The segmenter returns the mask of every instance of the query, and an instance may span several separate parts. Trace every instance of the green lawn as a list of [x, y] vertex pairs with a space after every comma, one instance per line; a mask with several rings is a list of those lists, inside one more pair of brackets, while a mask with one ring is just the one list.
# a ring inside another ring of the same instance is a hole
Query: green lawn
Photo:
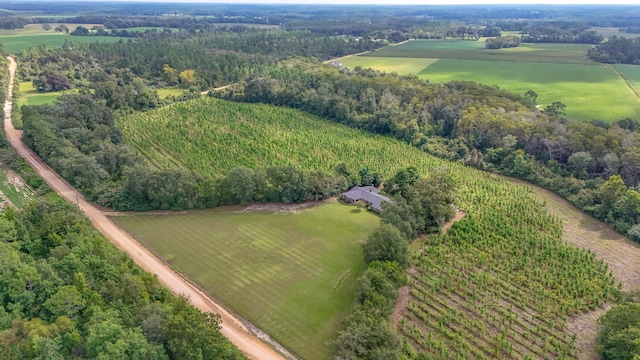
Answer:
[[355, 207], [335, 202], [294, 213], [240, 212], [238, 207], [194, 212], [184, 215], [157, 216], [145, 215], [114, 217], [116, 221], [166, 259], [172, 266], [259, 327], [304, 359], [329, 359], [329, 343], [335, 339], [341, 321], [351, 306], [354, 299], [356, 280], [363, 270], [363, 261], [360, 242], [378, 225], [378, 217], [365, 211], [358, 211]]
[[174, 87], [169, 87], [165, 88], [157, 89], [158, 96], [162, 99], [163, 99], [171, 95], [177, 96], [181, 95], [184, 91], [187, 91], [187, 89], [183, 89]]
[[40, 105], [53, 103], [60, 95], [67, 93], [72, 93], [77, 90], [60, 91], [41, 93], [36, 90], [33, 86], [31, 82], [21, 82], [19, 88], [20, 96], [17, 103], [21, 106], [24, 105]]
[[51, 47], [60, 47], [67, 41], [71, 42], [86, 43], [101, 41], [111, 42], [115, 42], [121, 39], [120, 37], [102, 36], [78, 36], [64, 35], [59, 33], [49, 32], [51, 33], [23, 35], [12, 35], [0, 36], [0, 44], [4, 45], [5, 52], [12, 54], [16, 54], [22, 51], [41, 44], [44, 44]]

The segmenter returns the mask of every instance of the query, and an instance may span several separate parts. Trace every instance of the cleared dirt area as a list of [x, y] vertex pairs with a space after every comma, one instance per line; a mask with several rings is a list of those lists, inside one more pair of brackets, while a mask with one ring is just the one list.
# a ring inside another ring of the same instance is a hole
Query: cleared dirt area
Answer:
[[[529, 185], [537, 196], [544, 201], [548, 211], [562, 220], [564, 227], [563, 237], [569, 244], [590, 250], [596, 254], [606, 262], [616, 279], [621, 282], [623, 291], [628, 291], [640, 287], [640, 245], [610, 229], [606, 224], [582, 212], [567, 201], [547, 190], [533, 185]], [[594, 349], [599, 326], [596, 321], [610, 308], [609, 303], [602, 308], [588, 313], [580, 314], [569, 319], [567, 330], [577, 335], [576, 345], [580, 353], [579, 359], [593, 360], [600, 359]]]

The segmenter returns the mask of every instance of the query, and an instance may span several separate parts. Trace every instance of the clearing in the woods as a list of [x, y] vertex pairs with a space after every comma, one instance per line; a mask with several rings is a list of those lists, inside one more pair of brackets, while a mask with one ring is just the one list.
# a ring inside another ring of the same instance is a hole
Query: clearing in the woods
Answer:
[[226, 305], [246, 318], [304, 359], [329, 359], [329, 343], [335, 339], [342, 319], [349, 310], [354, 299], [356, 280], [364, 268], [361, 243], [378, 225], [378, 217], [364, 210], [332, 201], [321, 205], [278, 212], [274, 206], [264, 206], [265, 211], [247, 211], [242, 207], [226, 207], [205, 211], [190, 211], [186, 214], [161, 216], [149, 215], [118, 216], [112, 218], [168, 262], [169, 265], [199, 285]]

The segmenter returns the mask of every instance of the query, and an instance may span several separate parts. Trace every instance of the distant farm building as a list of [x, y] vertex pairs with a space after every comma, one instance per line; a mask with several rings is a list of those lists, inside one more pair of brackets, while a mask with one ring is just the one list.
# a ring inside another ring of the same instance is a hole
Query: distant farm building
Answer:
[[361, 200], [367, 205], [371, 207], [375, 211], [379, 212], [383, 211], [380, 205], [384, 202], [389, 202], [392, 200], [385, 196], [379, 194], [379, 190], [372, 186], [366, 186], [362, 187], [355, 187], [346, 192], [342, 194], [343, 199], [351, 203], [355, 203], [356, 201]]

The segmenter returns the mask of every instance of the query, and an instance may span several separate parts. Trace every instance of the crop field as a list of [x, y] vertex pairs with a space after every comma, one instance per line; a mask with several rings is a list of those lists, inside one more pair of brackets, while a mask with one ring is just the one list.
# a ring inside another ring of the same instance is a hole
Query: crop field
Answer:
[[0, 44], [2, 44], [6, 52], [10, 54], [16, 54], [22, 51], [41, 44], [51, 47], [60, 47], [67, 41], [71, 42], [86, 43], [101, 41], [110, 42], [115, 42], [121, 39], [120, 37], [102, 36], [73, 36], [55, 32], [48, 32], [41, 34], [15, 35], [0, 35]]
[[37, 196], [32, 189], [23, 183], [19, 176], [4, 167], [0, 167], [0, 203], [4, 204], [7, 200], [17, 208], [23, 208], [36, 198]]
[[[21, 29], [0, 29], [0, 37], [7, 35], [44, 35], [48, 34], [53, 35], [63, 35], [62, 33], [51, 30], [44, 30], [41, 24], [27, 24]], [[70, 31], [74, 31], [77, 26], [82, 26], [86, 28], [90, 29], [94, 26], [99, 26], [103, 24], [88, 24], [66, 23], [49, 23], [52, 29], [60, 25], [64, 25], [68, 27]]]
[[585, 54], [590, 45], [570, 44], [524, 44], [516, 48], [493, 50], [484, 48], [485, 43], [481, 41], [453, 40], [414, 40], [404, 44], [388, 47], [362, 55], [360, 57], [426, 58], [445, 59], [474, 60], [497, 61], [528, 62], [579, 64], [594, 64]]
[[209, 292], [305, 359], [329, 359], [329, 343], [335, 339], [341, 320], [349, 309], [354, 299], [356, 280], [364, 268], [360, 242], [377, 226], [378, 217], [366, 211], [354, 210], [355, 207], [333, 202], [294, 213], [290, 212], [241, 212], [238, 208], [191, 212], [187, 215], [156, 216], [144, 215], [116, 217], [114, 219], [168, 261], [170, 265], [203, 287]]
[[[565, 330], [569, 316], [594, 310], [618, 295], [618, 285], [604, 261], [589, 252], [567, 245], [562, 236], [562, 222], [548, 214], [529, 188], [498, 176], [432, 157], [394, 139], [375, 136], [316, 118], [298, 111], [254, 104], [236, 104], [214, 99], [198, 99], [118, 120], [129, 143], [142, 150], [159, 167], [183, 166], [205, 174], [223, 173], [234, 166], [245, 165], [249, 167], [290, 164], [305, 169], [327, 169], [342, 161], [355, 168], [368, 166], [389, 176], [401, 168], [413, 165], [424, 175], [443, 167], [448, 169], [458, 185], [456, 205], [468, 214], [445, 235], [429, 237], [420, 244], [414, 244], [413, 269], [410, 273], [410, 291], [398, 327], [412, 347], [427, 354], [427, 358], [519, 359], [574, 358], [578, 357], [574, 334]], [[175, 239], [188, 240], [177, 233], [172, 246], [158, 252], [172, 254], [184, 246], [175, 246]], [[243, 298], [232, 298], [227, 302], [236, 310]], [[196, 162], [185, 161], [190, 151]], [[216, 291], [194, 279], [217, 296]], [[189, 231], [201, 231], [194, 225]], [[229, 263], [239, 261], [230, 256]]]
[[438, 61], [438, 59], [424, 58], [403, 58], [381, 57], [359, 57], [351, 57], [339, 61], [352, 68], [359, 66], [364, 68], [371, 67], [377, 70], [390, 73], [395, 72], [399, 74], [417, 74], [434, 63]]
[[[489, 85], [495, 85], [520, 95], [531, 89], [538, 94], [538, 103], [543, 106], [558, 100], [567, 106], [567, 117], [584, 121], [596, 119], [607, 121], [614, 121], [625, 117], [640, 118], [640, 102], [636, 96], [628, 90], [623, 82], [612, 68], [591, 61], [585, 56], [589, 45], [571, 44], [524, 44], [516, 48], [493, 50], [484, 49], [484, 42], [453, 40], [416, 40], [397, 46], [389, 47], [360, 56], [342, 59], [342, 64], [348, 67], [362, 66], [388, 72], [394, 71], [400, 74], [413, 74], [435, 82], [447, 82], [453, 80], [467, 80]], [[424, 64], [427, 65], [421, 70], [417, 69]], [[633, 73], [633, 69], [627, 69], [628, 73]]]
[[501, 88], [521, 95], [530, 90], [534, 90], [538, 95], [537, 103], [544, 106], [558, 100], [567, 106], [567, 117], [587, 121], [592, 119], [613, 120], [627, 117], [640, 118], [640, 102], [624, 85], [612, 69], [604, 66], [559, 64], [458, 60], [439, 60], [416, 75], [422, 78], [429, 79], [433, 82], [446, 82], [453, 79], [473, 81], [489, 85], [497, 85]]
[[620, 32], [618, 27], [593, 27], [589, 29], [595, 31], [599, 34], [606, 38], [610, 38], [612, 36], [631, 38], [635, 38], [640, 37], [640, 34], [635, 34]]
[[640, 66], [636, 65], [627, 65], [619, 64], [614, 66], [618, 69], [637, 91], [640, 92]]
[[[130, 28], [121, 28], [117, 30], [126, 30], [130, 32], [144, 32], [148, 30], [157, 30], [161, 32], [166, 28], [160, 27], [132, 27]], [[172, 32], [176, 32], [179, 30], [176, 28], [169, 28]]]
[[[430, 167], [439, 160], [432, 157], [426, 157], [419, 151], [408, 145], [399, 143], [389, 138], [344, 127], [297, 110], [260, 104], [243, 104], [205, 97], [201, 99], [173, 104], [156, 110], [119, 117], [117, 121], [129, 144], [145, 156], [158, 168], [187, 168], [209, 176], [226, 174], [231, 168], [243, 165], [251, 168], [278, 165], [292, 165], [300, 168], [330, 170], [337, 164], [344, 162], [354, 167], [368, 166], [390, 176], [405, 165], [394, 160], [394, 156], [402, 156], [410, 163], [419, 163]], [[381, 144], [377, 148], [370, 144]]]

